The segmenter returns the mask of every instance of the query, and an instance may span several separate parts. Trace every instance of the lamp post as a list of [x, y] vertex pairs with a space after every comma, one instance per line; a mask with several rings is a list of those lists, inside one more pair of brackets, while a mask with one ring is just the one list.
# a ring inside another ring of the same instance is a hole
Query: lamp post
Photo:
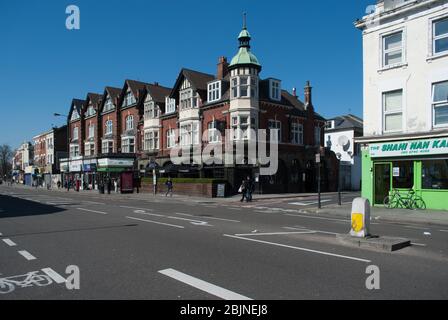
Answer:
[[338, 160], [338, 176], [337, 181], [338, 199], [338, 205], [341, 206], [342, 204], [341, 200], [340, 183], [340, 172], [341, 166], [340, 166], [342, 155], [341, 153], [337, 153], [336, 156]]

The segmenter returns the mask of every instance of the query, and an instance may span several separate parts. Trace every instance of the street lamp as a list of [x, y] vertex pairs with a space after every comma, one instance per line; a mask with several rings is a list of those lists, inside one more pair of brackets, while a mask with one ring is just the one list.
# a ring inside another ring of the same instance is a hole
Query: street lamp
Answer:
[[341, 199], [340, 182], [340, 174], [341, 166], [340, 166], [342, 155], [341, 153], [337, 153], [336, 156], [338, 160], [338, 177], [337, 181], [338, 199], [338, 205], [341, 206], [342, 204]]

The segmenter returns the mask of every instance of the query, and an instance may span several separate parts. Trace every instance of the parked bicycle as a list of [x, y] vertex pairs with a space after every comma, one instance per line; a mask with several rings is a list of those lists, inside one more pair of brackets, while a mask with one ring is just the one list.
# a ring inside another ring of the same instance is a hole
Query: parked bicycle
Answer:
[[426, 205], [424, 201], [421, 197], [417, 195], [414, 189], [411, 189], [406, 192], [406, 195], [402, 194], [399, 190], [393, 189], [389, 195], [385, 197], [384, 202], [384, 206], [389, 209], [394, 209], [401, 208], [413, 210], [426, 210]]

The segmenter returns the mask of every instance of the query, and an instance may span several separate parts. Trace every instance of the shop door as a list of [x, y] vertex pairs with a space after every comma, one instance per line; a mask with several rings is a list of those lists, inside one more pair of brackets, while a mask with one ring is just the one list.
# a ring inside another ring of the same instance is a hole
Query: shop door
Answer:
[[375, 164], [374, 179], [374, 201], [376, 205], [382, 205], [386, 196], [388, 195], [391, 187], [391, 163], [383, 163], [381, 164]]

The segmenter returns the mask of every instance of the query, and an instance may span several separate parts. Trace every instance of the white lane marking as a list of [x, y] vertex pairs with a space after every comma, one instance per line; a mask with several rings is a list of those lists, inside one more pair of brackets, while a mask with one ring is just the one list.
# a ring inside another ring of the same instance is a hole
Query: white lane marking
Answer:
[[320, 230], [312, 230], [308, 228], [300, 227], [284, 227], [284, 229], [293, 230], [304, 230], [313, 231], [319, 233], [334, 235], [339, 235], [339, 233], [331, 232]]
[[232, 210], [238, 210], [238, 211], [242, 210], [242, 208], [238, 208], [230, 207], [227, 209]]
[[175, 225], [164, 223], [159, 222], [150, 220], [143, 219], [132, 217], [127, 216], [126, 218], [135, 220], [142, 221], [150, 223], [158, 224], [168, 226], [179, 228], [184, 228], [183, 226]]
[[166, 269], [158, 271], [158, 272], [169, 277], [177, 280], [205, 292], [225, 300], [253, 300], [247, 297], [231, 291], [215, 285], [199, 279], [173, 269]]
[[95, 213], [101, 214], [105, 215], [108, 214], [108, 213], [100, 211], [93, 210], [82, 208], [75, 208], [78, 210], [90, 212]]
[[286, 216], [303, 217], [303, 218], [316, 219], [322, 220], [337, 221], [350, 222], [349, 220], [337, 219], [328, 218], [320, 217], [308, 216], [304, 215], [292, 214], [285, 214]]
[[104, 203], [97, 202], [93, 201], [90, 201], [82, 200], [82, 202], [93, 204], [102, 205], [107, 205]]
[[35, 260], [36, 258], [27, 251], [25, 250], [21, 250], [23, 251], [18, 251], [19, 255], [20, 254], [29, 261], [31, 260]]
[[66, 281], [66, 279], [62, 277], [62, 276], [52, 269], [50, 268], [42, 268], [44, 269], [40, 269], [45, 273], [57, 283], [59, 284], [67, 282]]
[[438, 230], [441, 232], [448, 232], [448, 230]]
[[13, 242], [13, 241], [8, 238], [2, 240], [9, 246], [16, 246], [17, 244]]
[[[204, 217], [202, 216], [199, 218], [204, 219], [214, 220], [225, 221], [238, 223], [241, 222], [237, 220], [227, 219], [212, 217]], [[194, 217], [195, 217], [194, 215], [183, 213], [175, 213], [175, 214], [183, 216]]]
[[405, 228], [420, 230], [430, 230], [430, 228], [426, 228], [411, 226], [405, 226]]
[[[289, 203], [290, 205], [307, 206], [311, 205], [318, 204], [318, 201], [308, 201], [304, 202], [295, 202]], [[321, 200], [321, 203], [329, 202], [333, 200]]]
[[136, 207], [124, 206], [119, 206], [122, 208], [132, 209], [141, 210], [149, 211], [153, 211], [153, 209], [145, 208]]
[[336, 254], [322, 251], [299, 247], [291, 246], [283, 244], [265, 241], [250, 238], [240, 237], [232, 235], [228, 235], [224, 234], [225, 237], [228, 237], [243, 240], [262, 243], [291, 249], [308, 252], [320, 254], [330, 256], [347, 259], [357, 261], [368, 263], [372, 262], [369, 260], [354, 257]]
[[411, 242], [412, 247], [413, 246], [417, 246], [426, 247], [427, 245], [426, 244], [416, 243]]
[[2, 236], [2, 233], [0, 231], [0, 236]]
[[314, 234], [317, 232], [313, 231], [300, 231], [296, 232], [284, 232], [266, 233], [258, 233], [240, 234], [236, 234], [236, 236], [264, 236], [279, 235], [283, 235], [302, 234]]

